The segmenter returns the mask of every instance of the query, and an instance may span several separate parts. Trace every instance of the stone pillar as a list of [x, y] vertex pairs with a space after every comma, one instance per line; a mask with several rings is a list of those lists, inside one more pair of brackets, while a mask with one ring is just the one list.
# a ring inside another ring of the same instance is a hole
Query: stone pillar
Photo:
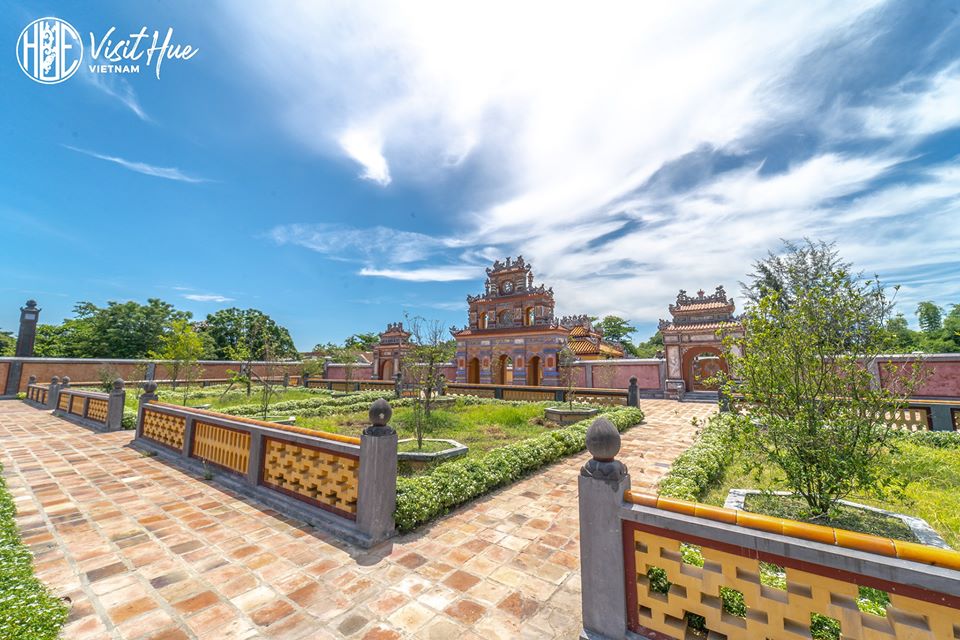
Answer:
[[158, 386], [156, 382], [151, 380], [143, 383], [142, 387], [144, 392], [139, 395], [138, 415], [136, 429], [136, 437], [142, 437], [143, 421], [143, 413], [145, 406], [150, 402], [158, 399], [156, 392]]
[[38, 319], [40, 310], [35, 300], [28, 300], [25, 307], [21, 308], [20, 322], [15, 354], [16, 357], [33, 357]]
[[283, 378], [283, 386], [285, 389], [289, 387], [290, 383], [290, 376], [289, 372], [285, 372]]
[[627, 405], [633, 407], [639, 407], [639, 393], [636, 375], [629, 378], [628, 396]]
[[156, 366], [157, 366], [155, 362], [151, 362], [147, 364], [145, 372], [145, 378], [148, 382], [156, 379]]
[[359, 491], [357, 509], [357, 528], [374, 543], [389, 538], [394, 534], [395, 525], [393, 516], [396, 506], [397, 462], [398, 438], [397, 432], [389, 425], [392, 410], [388, 402], [381, 398], [372, 403], [369, 414], [371, 425], [362, 432], [361, 439], [359, 479]]
[[304, 372], [301, 377], [301, 383], [304, 388], [308, 388], [309, 386], [310, 373], [306, 372]]
[[620, 513], [624, 492], [630, 488], [630, 477], [625, 466], [614, 458], [620, 449], [621, 439], [616, 427], [606, 418], [601, 416], [595, 420], [587, 430], [586, 445], [593, 458], [582, 467], [579, 479], [580, 560], [581, 566], [583, 638], [618, 640], [625, 638], [627, 626], [624, 569], [624, 554]]
[[113, 383], [113, 385], [108, 402], [108, 410], [106, 427], [108, 431], [113, 431], [122, 429], [122, 421], [124, 410], [126, 393], [125, 390], [125, 383], [123, 379], [117, 378]]
[[394, 375], [394, 389], [396, 398], [402, 398], [402, 377], [399, 372]]
[[52, 410], [56, 409], [58, 404], [58, 397], [60, 385], [60, 378], [57, 376], [53, 376], [48, 388], [46, 408]]
[[36, 384], [38, 378], [34, 375], [30, 375], [28, 379], [28, 385], [32, 385]]

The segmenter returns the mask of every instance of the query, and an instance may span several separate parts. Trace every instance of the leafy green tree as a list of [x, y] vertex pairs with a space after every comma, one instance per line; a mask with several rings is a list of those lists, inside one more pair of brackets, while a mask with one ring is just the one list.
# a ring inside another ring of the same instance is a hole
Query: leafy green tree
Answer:
[[662, 333], [658, 330], [653, 336], [646, 341], [636, 345], [632, 354], [636, 357], [645, 358], [654, 358], [658, 352], [662, 352], [664, 348], [663, 338]]
[[265, 313], [255, 309], [228, 308], [216, 312], [207, 316], [202, 330], [209, 335], [215, 348], [217, 359], [230, 359], [231, 350], [235, 350], [242, 345], [249, 353], [253, 360], [263, 360], [268, 349], [277, 358], [296, 358], [298, 353], [287, 329], [279, 325]]
[[630, 336], [636, 332], [636, 328], [629, 323], [629, 321], [614, 315], [608, 315], [598, 322], [597, 326], [602, 332], [605, 338], [625, 343], [630, 341]]
[[142, 358], [161, 348], [166, 330], [177, 320], [189, 320], [191, 313], [177, 310], [171, 304], [151, 297], [144, 306], [132, 300], [121, 303], [109, 301], [106, 307], [99, 307], [89, 302], [80, 302], [74, 307], [75, 319], [64, 323], [67, 327], [67, 339], [79, 353], [71, 354], [76, 357], [127, 358]]
[[344, 379], [349, 382], [353, 380], [354, 367], [357, 363], [361, 350], [355, 346], [347, 345], [343, 346], [334, 346], [326, 350], [325, 356], [330, 358], [331, 362], [338, 364], [344, 365]]
[[425, 423], [430, 420], [433, 398], [438, 395], [446, 382], [442, 368], [455, 356], [455, 343], [447, 339], [448, 332], [445, 326], [437, 320], [427, 320], [419, 316], [413, 317], [405, 314], [405, 324], [410, 334], [408, 341], [409, 347], [401, 353], [401, 371], [404, 381], [416, 391], [413, 416], [415, 436], [418, 444], [418, 448], [422, 448]]
[[204, 354], [204, 346], [201, 338], [189, 321], [185, 319], [177, 319], [172, 321], [170, 329], [161, 339], [161, 348], [157, 351], [151, 352], [150, 357], [166, 361], [167, 377], [171, 380], [173, 388], [177, 388], [178, 382], [185, 381], [183, 403], [186, 404], [187, 396], [190, 382], [194, 381], [200, 377], [201, 373], [198, 361]]
[[344, 343], [345, 347], [354, 349], [361, 352], [371, 351], [380, 341], [378, 333], [359, 333], [349, 336]]
[[901, 312], [887, 321], [886, 328], [890, 335], [897, 353], [908, 353], [916, 350], [920, 347], [919, 338], [916, 331], [911, 330], [906, 319]]
[[16, 351], [16, 339], [10, 331], [0, 331], [0, 356], [13, 356]]
[[726, 355], [735, 379], [726, 376], [722, 386], [726, 394], [742, 393], [747, 416], [741, 422], [761, 455], [781, 469], [789, 487], [805, 500], [814, 516], [828, 513], [840, 499], [857, 490], [875, 490], [885, 482], [884, 470], [878, 461], [892, 438], [893, 428], [887, 425], [885, 413], [903, 409], [920, 379], [920, 366], [900, 370], [890, 365], [884, 373], [888, 382], [881, 389], [870, 370], [880, 354], [889, 353], [894, 339], [886, 327], [891, 305], [880, 282], [853, 276], [833, 252], [829, 260], [809, 261], [810, 242], [806, 247], [793, 247], [782, 263], [809, 267], [782, 281], [784, 288], [767, 287], [748, 310], [744, 320], [745, 336], [725, 338]]
[[797, 293], [814, 286], [831, 286], [832, 275], [841, 272], [850, 273], [851, 264], [842, 260], [833, 242], [815, 241], [805, 238], [801, 244], [783, 240], [783, 251], [779, 254], [769, 251], [767, 257], [754, 262], [752, 273], [748, 274], [749, 282], [741, 282], [740, 285], [750, 303], [757, 304], [763, 298], [774, 293], [779, 294], [777, 303], [787, 308], [795, 302]]
[[932, 301], [922, 301], [917, 306], [916, 313], [921, 330], [924, 334], [931, 335], [939, 333], [943, 327], [942, 309]]

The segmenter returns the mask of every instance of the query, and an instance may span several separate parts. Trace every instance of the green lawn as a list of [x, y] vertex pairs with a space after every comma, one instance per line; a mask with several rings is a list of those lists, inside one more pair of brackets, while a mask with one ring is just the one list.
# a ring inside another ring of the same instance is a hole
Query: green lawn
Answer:
[[[922, 518], [928, 522], [952, 548], [960, 548], [960, 450], [953, 448], [936, 448], [908, 440], [899, 441], [897, 452], [888, 454], [883, 464], [890, 466], [907, 485], [903, 491], [889, 489], [880, 497], [864, 495], [849, 496], [848, 500]], [[758, 474], [747, 471], [748, 454], [741, 448], [718, 481], [712, 484], [700, 500], [709, 504], [722, 505], [730, 488], [752, 488], [768, 490], [785, 490], [786, 486], [774, 468], [765, 465]], [[834, 520], [815, 522], [842, 528], [859, 528], [882, 535], [897, 537], [897, 532], [866, 516], [858, 522], [850, 511], [841, 511]], [[805, 520], [795, 504], [792, 511], [789, 505], [772, 506], [755, 502], [754, 507], [766, 513]]]
[[[474, 456], [514, 442], [539, 435], [558, 426], [542, 419], [546, 403], [502, 404], [466, 404], [460, 400], [432, 412], [431, 417], [424, 432], [426, 438], [443, 438], [456, 440], [469, 448], [468, 456]], [[369, 423], [367, 411], [358, 411], [348, 413], [318, 417], [297, 418], [297, 426], [348, 435], [358, 436]], [[415, 437], [413, 422], [413, 409], [406, 407], [395, 408], [391, 424], [396, 428], [401, 439]]]

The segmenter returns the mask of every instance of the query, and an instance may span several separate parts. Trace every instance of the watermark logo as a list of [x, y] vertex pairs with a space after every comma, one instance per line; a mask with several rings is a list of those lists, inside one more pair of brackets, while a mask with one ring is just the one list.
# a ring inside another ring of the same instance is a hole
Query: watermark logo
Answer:
[[[158, 80], [164, 60], [187, 61], [200, 51], [191, 45], [178, 43], [173, 40], [174, 30], [169, 26], [164, 33], [158, 30], [149, 31], [145, 25], [136, 32], [119, 35], [115, 26], [110, 28], [98, 39], [93, 32], [88, 32], [90, 41], [88, 71], [93, 74], [139, 74], [142, 68], [152, 68]], [[57, 84], [70, 78], [83, 64], [84, 49], [80, 33], [69, 22], [53, 17], [45, 17], [31, 22], [22, 32], [17, 43], [17, 57], [20, 67], [28, 77], [41, 84]]]
[[31, 22], [21, 33], [17, 43], [17, 56], [19, 64], [24, 73], [34, 81], [44, 84], [57, 84], [70, 78], [81, 66], [83, 55], [83, 44], [79, 32], [71, 25], [65, 21], [54, 17], [45, 17]]

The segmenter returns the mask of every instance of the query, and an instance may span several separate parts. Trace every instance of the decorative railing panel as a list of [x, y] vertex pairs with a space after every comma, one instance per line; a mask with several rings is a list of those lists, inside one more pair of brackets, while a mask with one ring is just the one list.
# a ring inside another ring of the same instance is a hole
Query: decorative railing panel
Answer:
[[78, 395], [70, 394], [69, 396], [71, 400], [70, 404], [69, 413], [80, 416], [84, 416], [84, 404], [86, 400], [84, 397]]
[[264, 438], [264, 457], [261, 476], [263, 484], [297, 498], [351, 519], [356, 519], [358, 493], [359, 457], [317, 447], [274, 438]]
[[148, 406], [143, 408], [141, 430], [142, 436], [167, 447], [182, 451], [184, 441], [186, 421], [185, 417], [171, 414], [154, 409]]
[[46, 405], [48, 396], [48, 388], [34, 384], [30, 384], [27, 389], [27, 399], [34, 402], [42, 405]]
[[194, 434], [192, 456], [198, 459], [209, 462], [234, 472], [242, 474], [247, 473], [249, 460], [250, 438], [250, 433], [239, 430], [197, 421], [194, 425]]
[[[146, 445], [164, 445], [153, 450], [169, 460], [168, 448], [176, 451], [175, 461], [198, 472], [211, 472], [211, 466], [230, 471], [218, 476], [233, 489], [249, 493], [277, 509], [314, 524], [324, 524], [356, 544], [368, 546], [392, 535], [396, 492], [397, 436], [396, 431], [382, 423], [361, 438], [268, 422], [247, 417], [226, 415], [207, 410], [160, 403], [151, 391], [141, 395], [138, 441]], [[371, 420], [389, 419], [390, 409], [384, 400], [378, 400], [371, 411]]]
[[57, 406], [58, 410], [69, 413], [70, 409], [72, 396], [65, 392], [65, 390], [61, 390], [58, 399], [58, 404]]
[[931, 410], [926, 407], [917, 407], [912, 406], [893, 412], [887, 412], [885, 416], [889, 425], [899, 428], [911, 431], [924, 431], [932, 429]]
[[106, 424], [108, 415], [108, 400], [97, 398], [89, 398], [86, 417], [97, 422]]
[[524, 390], [504, 388], [502, 392], [502, 399], [507, 400], [534, 401], [550, 401], [556, 399], [556, 392], [552, 390], [545, 391], [531, 390]]

